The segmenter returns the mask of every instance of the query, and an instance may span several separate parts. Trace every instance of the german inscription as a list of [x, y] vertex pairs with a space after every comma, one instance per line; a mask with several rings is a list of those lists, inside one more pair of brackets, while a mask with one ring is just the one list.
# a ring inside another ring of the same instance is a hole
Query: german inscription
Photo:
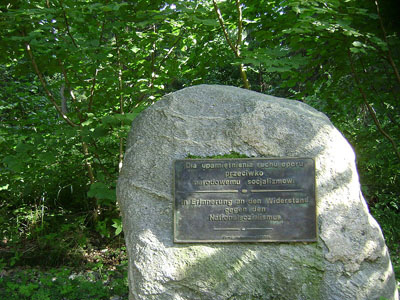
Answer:
[[309, 158], [255, 159], [221, 159], [216, 160], [208, 159], [191, 159], [175, 161], [175, 182], [174, 239], [175, 243], [199, 242], [311, 242], [316, 241], [315, 169], [314, 159]]

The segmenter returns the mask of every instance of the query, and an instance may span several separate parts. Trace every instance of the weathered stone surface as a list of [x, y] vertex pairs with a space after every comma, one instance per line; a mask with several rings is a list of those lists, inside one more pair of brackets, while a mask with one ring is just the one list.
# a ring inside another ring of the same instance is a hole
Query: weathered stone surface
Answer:
[[[124, 164], [119, 180], [117, 192], [123, 216], [123, 223], [129, 257], [129, 273], [130, 299], [162, 300], [229, 299], [322, 299], [378, 299], [383, 296], [389, 299], [398, 299], [395, 280], [388, 252], [379, 226], [369, 213], [360, 189], [353, 151], [348, 143], [323, 114], [300, 102], [277, 98], [233, 87], [200, 85], [182, 90], [166, 96], [139, 116], [133, 123], [128, 142]], [[231, 153], [232, 150], [253, 157], [310, 157], [316, 160], [317, 211], [319, 235], [318, 243], [236, 244], [173, 244], [173, 207], [172, 184], [173, 160], [186, 158], [188, 154], [203, 156]]]

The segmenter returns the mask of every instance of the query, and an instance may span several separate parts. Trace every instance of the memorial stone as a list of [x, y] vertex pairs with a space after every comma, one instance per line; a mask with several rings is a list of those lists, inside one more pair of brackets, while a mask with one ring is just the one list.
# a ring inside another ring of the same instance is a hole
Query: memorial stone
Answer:
[[[149, 108], [134, 120], [127, 144], [124, 162], [117, 186], [117, 195], [121, 209], [129, 262], [129, 278], [130, 300], [203, 300], [310, 299], [315, 300], [398, 299], [393, 269], [380, 227], [370, 214], [361, 193], [353, 149], [325, 115], [301, 102], [274, 97], [234, 87], [211, 85], [198, 85], [167, 95]], [[241, 158], [216, 160], [211, 157], [232, 153], [239, 153]]]

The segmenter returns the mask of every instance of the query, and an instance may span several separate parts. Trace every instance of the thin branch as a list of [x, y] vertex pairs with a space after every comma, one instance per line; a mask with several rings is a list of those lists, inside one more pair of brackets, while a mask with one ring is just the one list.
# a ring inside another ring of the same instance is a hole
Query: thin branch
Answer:
[[[213, 2], [214, 8], [218, 18], [221, 28], [224, 34], [226, 40], [230, 47], [234, 53], [235, 57], [240, 59], [241, 58], [240, 51], [240, 47], [242, 40], [242, 30], [243, 32], [242, 23], [242, 12], [240, 6], [240, 1], [236, 0], [236, 7], [238, 11], [239, 16], [238, 17], [238, 31], [236, 45], [233, 45], [233, 44], [229, 36], [224, 23], [223, 17], [219, 8], [216, 2], [216, 0], [213, 0]], [[247, 76], [244, 65], [240, 63], [239, 68], [239, 69], [243, 84], [245, 89], [250, 89], [250, 84], [247, 78]]]
[[77, 104], [77, 101], [73, 91], [70, 84], [66, 71], [62, 62], [59, 58], [58, 60], [59, 64], [61, 67], [62, 72], [68, 89], [73, 103], [74, 103], [75, 110], [79, 119], [82, 124], [85, 120], [83, 117]]
[[67, 114], [68, 113], [67, 100], [65, 97], [64, 93], [65, 89], [65, 84], [63, 83], [60, 88], [61, 105], [62, 112], [65, 114]]
[[65, 10], [63, 6], [63, 2], [64, 1], [60, 0], [60, 6], [62, 10], [63, 14], [63, 17], [65, 22], [67, 34], [70, 38], [72, 42], [76, 48], [80, 48], [79, 47], [76, 42], [70, 31], [70, 27], [69, 23]]
[[[49, 90], [47, 87], [47, 84], [44, 78], [44, 77], [40, 71], [37, 64], [32, 52], [30, 45], [27, 41], [25, 45], [32, 64], [37, 75], [38, 76], [42, 86], [44, 89], [49, 99], [52, 103], [60, 115], [70, 126], [74, 127], [78, 127], [80, 125], [76, 124], [63, 113], [62, 109], [57, 103], [53, 95]], [[23, 34], [22, 32], [23, 36], [25, 36], [24, 32]]]
[[[399, 103], [398, 100], [399, 96], [395, 90], [394, 85], [392, 84], [390, 89], [391, 95], [392, 95], [395, 102], [395, 103]], [[395, 120], [393, 116], [389, 113], [388, 116], [390, 120], [400, 128], [400, 124]], [[392, 78], [387, 74], [389, 74], [389, 70], [388, 72], [386, 64], [382, 65], [384, 66], [386, 74], [389, 77], [387, 78]], [[398, 113], [397, 114], [398, 116]]]
[[[393, 124], [400, 129], [400, 124], [396, 121], [394, 117], [391, 113], [392, 112], [386, 111], [385, 113], [391, 122]], [[384, 110], [386, 109], [387, 111], [387, 108], [385, 108], [385, 104], [382, 100], [381, 98], [377, 98], [379, 104], [382, 109]]]
[[159, 64], [160, 68], [162, 65], [168, 58], [182, 38], [184, 33], [185, 33], [185, 30], [182, 30], [180, 34], [167, 53], [160, 62]]
[[250, 84], [248, 80], [246, 72], [243, 64], [240, 64], [239, 69], [243, 84], [244, 84], [244, 88], [249, 89], [250, 89]]
[[[118, 67], [118, 76], [119, 86], [120, 100], [120, 114], [124, 114], [124, 105], [123, 107], [124, 102], [122, 90], [124, 90], [123, 89], [122, 66], [120, 53], [120, 49], [118, 41], [118, 36], [119, 35], [115, 34], [115, 38], [117, 51]], [[122, 168], [122, 166], [124, 154], [123, 148], [124, 144], [124, 138], [120, 136], [119, 141], [119, 152], [118, 167], [118, 171], [120, 172]]]
[[[385, 113], [391, 122], [399, 128], [400, 128], [400, 126], [398, 122], [393, 118], [393, 116], [385, 107], [384, 100], [383, 102], [382, 97], [376, 96], [376, 98], [380, 106], [385, 112]], [[363, 73], [367, 76], [372, 72], [367, 72], [367, 68], [365, 66], [364, 61], [361, 57], [360, 60], [360, 62], [363, 69]], [[374, 84], [370, 84], [372, 89], [375, 93], [377, 95], [381, 94], [376, 88]], [[387, 74], [387, 71], [386, 64], [383, 64], [383, 66]], [[369, 79], [371, 82], [375, 82], [373, 80]]]
[[92, 77], [93, 77], [92, 81], [92, 85], [90, 91], [89, 101], [88, 110], [89, 112], [92, 111], [93, 101], [94, 94], [96, 81], [98, 72], [98, 69], [96, 68]]
[[118, 168], [118, 172], [121, 172], [123, 164], [124, 152], [124, 138], [120, 137], [119, 142], [119, 159]]
[[71, 97], [73, 102], [76, 103], [77, 101], [75, 96], [71, 88], [70, 83], [68, 79], [66, 71], [62, 62], [59, 58], [58, 61], [61, 68], [64, 78], [65, 81], [70, 92]]
[[[95, 183], [95, 177], [93, 168], [91, 163], [89, 159], [89, 149], [88, 145], [83, 139], [82, 134], [81, 136], [82, 148], [84, 156], [84, 163], [87, 170], [88, 176], [91, 184]], [[92, 217], [93, 217], [95, 221], [97, 219], [99, 207], [98, 200], [95, 196], [92, 199], [94, 209], [92, 213]]]
[[[239, 0], [236, 0], [236, 6], [238, 13], [238, 29], [236, 46], [237, 52], [237, 56], [239, 57], [241, 56], [240, 51], [242, 40], [243, 27], [242, 12]], [[240, 72], [241, 76], [244, 86], [246, 89], [250, 89], [250, 84], [247, 78], [247, 75], [243, 64], [240, 64]]]
[[238, 59], [239, 57], [239, 56], [237, 52], [237, 49], [233, 44], [229, 36], [224, 23], [223, 17], [219, 8], [216, 2], [216, 0], [213, 0], [213, 3], [215, 11], [217, 14], [218, 19], [221, 27], [223, 31], [225, 38], [229, 45], [232, 50], [236, 56]]
[[400, 153], [395, 142], [390, 136], [382, 127], [382, 126], [377, 118], [376, 113], [368, 102], [367, 99], [366, 94], [363, 89], [354, 67], [354, 63], [352, 59], [350, 49], [348, 49], [348, 56], [350, 63], [352, 74], [360, 93], [362, 97], [363, 101], [375, 124], [381, 134], [391, 143], [395, 153], [399, 161], [400, 161]]
[[90, 144], [96, 148], [96, 151], [93, 151], [93, 155], [95, 156], [98, 161], [100, 167], [106, 175], [107, 176], [110, 178], [113, 178], [106, 168], [101, 160], [100, 156], [98, 155], [99, 149], [95, 140], [95, 139], [92, 138]]
[[119, 35], [115, 34], [116, 48], [117, 52], [118, 68], [118, 79], [119, 85], [120, 99], [120, 113], [123, 114], [124, 114], [123, 103], [123, 96], [122, 91], [123, 87], [122, 68], [121, 58], [120, 51], [120, 47], [118, 41], [118, 36]]
[[95, 181], [95, 179], [92, 166], [89, 160], [89, 149], [87, 143], [83, 141], [83, 139], [81, 136], [82, 147], [85, 159], [85, 165], [87, 169], [89, 178], [90, 180], [90, 182], [92, 185]]
[[[152, 46], [151, 59], [151, 77], [150, 86], [148, 87], [152, 88], [154, 87], [154, 83], [156, 76], [155, 71], [155, 67], [156, 45], [156, 41], [155, 39]], [[153, 25], [153, 32], [156, 36], [156, 27], [157, 26]]]
[[[97, 76], [99, 70], [96, 66], [96, 68], [94, 72], [92, 81], [92, 86], [90, 92], [88, 108], [89, 113], [91, 110], [92, 112], [93, 101], [95, 89], [96, 82]], [[105, 20], [104, 20], [101, 27], [101, 31], [99, 39], [99, 48], [100, 48], [103, 37], [105, 24]], [[98, 60], [96, 60], [96, 64], [98, 64]], [[98, 53], [98, 50], [97, 51]]]
[[238, 13], [238, 30], [237, 37], [236, 48], [238, 52], [239, 57], [240, 55], [240, 46], [242, 42], [242, 34], [243, 30], [242, 17], [242, 12], [239, 0], [236, 0], [236, 6]]

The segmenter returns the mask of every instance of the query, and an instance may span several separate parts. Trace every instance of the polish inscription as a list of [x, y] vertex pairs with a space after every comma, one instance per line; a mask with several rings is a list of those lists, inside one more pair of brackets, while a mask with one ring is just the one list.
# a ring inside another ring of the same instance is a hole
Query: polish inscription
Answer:
[[273, 159], [256, 158], [252, 159], [201, 159], [176, 160], [174, 168], [175, 173], [174, 192], [175, 201], [174, 214], [174, 239], [175, 243], [243, 242], [316, 242], [315, 168], [314, 160], [310, 158], [281, 158]]

